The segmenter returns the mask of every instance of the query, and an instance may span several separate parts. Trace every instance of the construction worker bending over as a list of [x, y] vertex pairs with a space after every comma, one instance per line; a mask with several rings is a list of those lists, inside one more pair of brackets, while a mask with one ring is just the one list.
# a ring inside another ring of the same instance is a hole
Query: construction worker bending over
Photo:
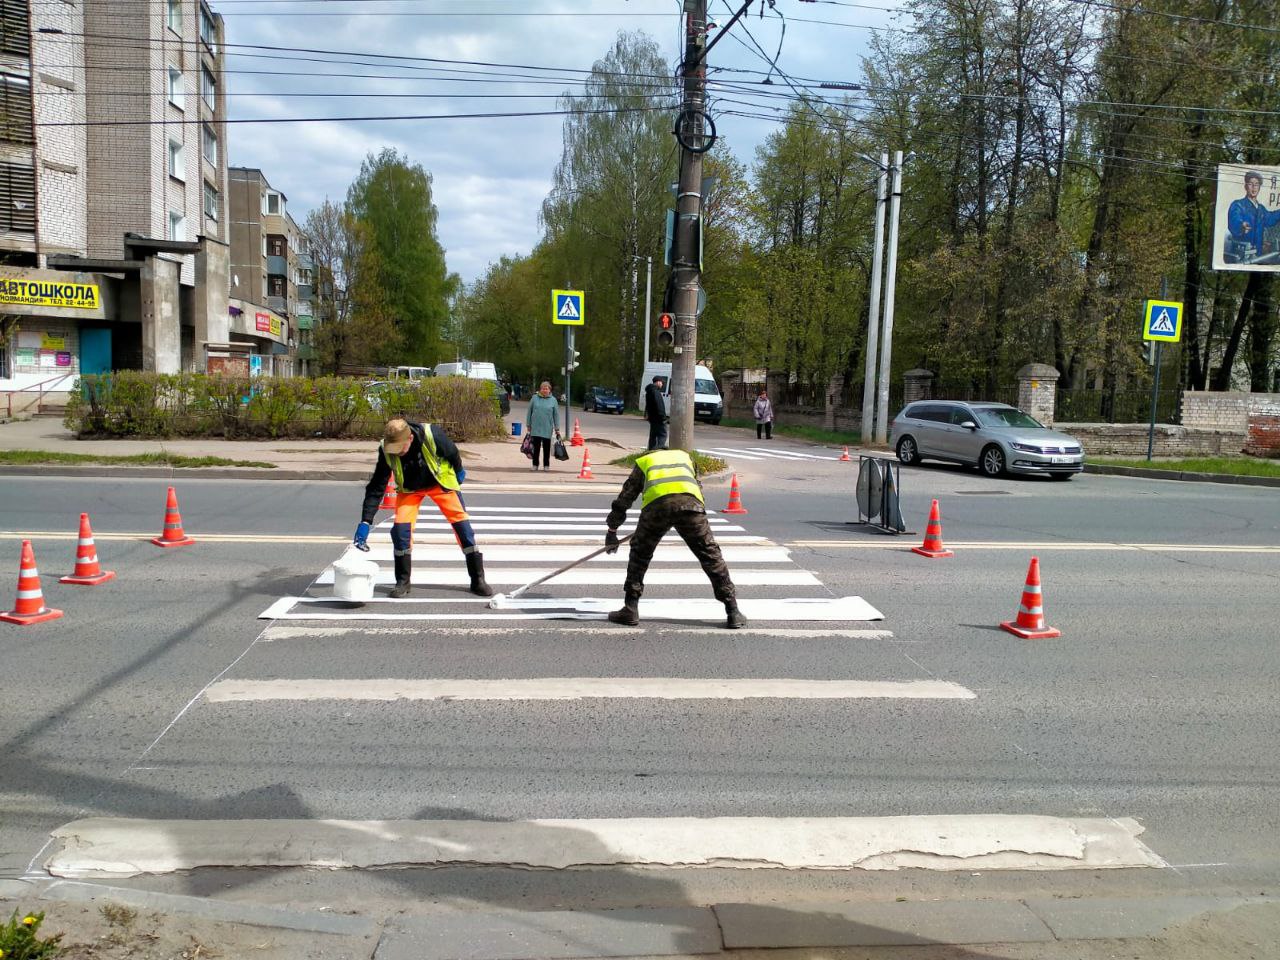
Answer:
[[388, 596], [401, 599], [410, 592], [412, 537], [420, 506], [424, 498], [430, 497], [450, 524], [464, 555], [469, 576], [471, 593], [486, 597], [494, 594], [485, 581], [482, 554], [478, 552], [472, 527], [459, 491], [465, 475], [458, 449], [439, 425], [418, 423], [396, 418], [386, 423], [375, 470], [366, 487], [361, 520], [352, 542], [360, 549], [366, 550], [371, 526], [390, 477], [394, 476], [397, 490], [394, 521], [391, 532], [396, 582]]
[[624, 589], [624, 606], [607, 616], [614, 623], [633, 626], [639, 623], [638, 603], [643, 591], [643, 581], [655, 549], [673, 526], [698, 559], [713, 588], [715, 597], [726, 605], [726, 628], [735, 629], [746, 626], [747, 620], [738, 608], [735, 588], [706, 516], [702, 491], [690, 456], [683, 450], [651, 450], [637, 460], [607, 518], [606, 553], [615, 553], [619, 545], [617, 530], [626, 519], [626, 512], [638, 496], [642, 496], [642, 509], [631, 542]]

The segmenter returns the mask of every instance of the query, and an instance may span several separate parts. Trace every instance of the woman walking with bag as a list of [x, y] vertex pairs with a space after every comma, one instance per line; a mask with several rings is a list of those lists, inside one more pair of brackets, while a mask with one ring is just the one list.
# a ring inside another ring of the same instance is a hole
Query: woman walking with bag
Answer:
[[763, 432], [763, 438], [772, 440], [773, 410], [765, 388], [761, 388], [754, 404], [753, 410], [757, 431], [757, 440], [761, 439]]
[[553, 436], [558, 436], [558, 424], [559, 406], [551, 391], [551, 384], [544, 380], [540, 385], [539, 391], [530, 400], [526, 421], [527, 432], [532, 440], [532, 469], [538, 471], [539, 454], [541, 454], [543, 470], [549, 470], [552, 442]]

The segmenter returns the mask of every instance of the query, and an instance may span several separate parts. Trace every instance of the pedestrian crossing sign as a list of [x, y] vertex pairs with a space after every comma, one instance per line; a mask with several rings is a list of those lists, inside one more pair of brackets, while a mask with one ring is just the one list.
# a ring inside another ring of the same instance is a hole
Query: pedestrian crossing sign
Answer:
[[552, 316], [553, 324], [562, 325], [584, 325], [585, 318], [584, 301], [584, 292], [579, 290], [552, 290]]
[[1183, 303], [1159, 300], [1145, 300], [1143, 339], [1151, 341], [1180, 342]]

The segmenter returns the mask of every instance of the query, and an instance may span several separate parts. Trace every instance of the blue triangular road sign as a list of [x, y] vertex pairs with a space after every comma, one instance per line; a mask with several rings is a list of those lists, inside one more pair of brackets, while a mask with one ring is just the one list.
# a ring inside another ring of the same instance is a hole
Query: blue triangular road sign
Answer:
[[1176, 331], [1176, 325], [1167, 308], [1162, 308], [1159, 313], [1155, 315], [1151, 322], [1150, 331], [1154, 334], [1162, 334], [1173, 335]]
[[558, 317], [564, 319], [580, 319], [580, 314], [576, 302], [576, 298], [569, 296], [562, 296], [558, 310]]

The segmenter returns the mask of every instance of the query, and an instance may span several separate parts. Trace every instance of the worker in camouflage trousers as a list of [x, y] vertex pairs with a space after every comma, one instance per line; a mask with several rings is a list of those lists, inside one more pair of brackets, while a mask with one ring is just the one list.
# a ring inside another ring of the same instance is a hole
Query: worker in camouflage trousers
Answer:
[[459, 491], [466, 475], [458, 449], [439, 425], [414, 423], [396, 417], [386, 423], [375, 470], [366, 487], [361, 520], [353, 540], [355, 547], [365, 551], [372, 523], [390, 478], [394, 476], [396, 484], [395, 518], [391, 531], [395, 576], [395, 584], [388, 596], [401, 599], [410, 592], [412, 536], [422, 500], [430, 497], [451, 526], [464, 555], [470, 579], [470, 592], [483, 598], [494, 594], [485, 581], [482, 555], [478, 550], [469, 517]]
[[639, 622], [638, 603], [643, 591], [643, 580], [656, 548], [673, 526], [697, 558], [712, 585], [715, 597], [726, 605], [726, 628], [735, 629], [746, 626], [747, 620], [738, 608], [735, 588], [706, 516], [702, 492], [690, 455], [683, 450], [651, 450], [637, 460], [607, 518], [606, 553], [616, 553], [620, 542], [616, 532], [625, 520], [627, 511], [637, 497], [642, 497], [642, 509], [632, 538], [624, 588], [624, 606], [608, 615], [611, 622], [635, 627]]

